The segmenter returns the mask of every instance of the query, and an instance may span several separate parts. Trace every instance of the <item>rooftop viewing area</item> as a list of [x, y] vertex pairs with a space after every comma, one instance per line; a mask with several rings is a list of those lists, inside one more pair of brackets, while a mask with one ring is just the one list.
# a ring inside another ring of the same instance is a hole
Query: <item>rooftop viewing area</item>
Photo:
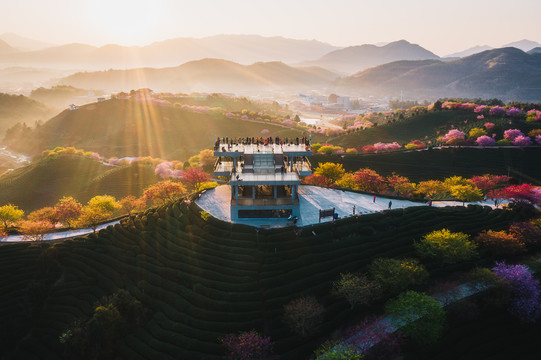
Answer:
[[299, 208], [298, 187], [300, 183], [300, 176], [311, 175], [311, 165], [306, 156], [312, 156], [310, 136], [292, 139], [275, 137], [230, 139], [226, 137], [215, 139], [214, 154], [217, 158], [214, 169], [214, 175], [229, 178], [230, 188], [230, 196], [231, 218], [265, 218], [299, 216]]

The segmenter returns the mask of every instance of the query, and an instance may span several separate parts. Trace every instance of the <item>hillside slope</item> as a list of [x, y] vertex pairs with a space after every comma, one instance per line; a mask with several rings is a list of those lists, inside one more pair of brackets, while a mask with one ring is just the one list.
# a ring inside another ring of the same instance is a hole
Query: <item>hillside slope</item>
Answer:
[[0, 177], [0, 204], [13, 203], [27, 212], [46, 206], [53, 206], [62, 196], [72, 196], [84, 203], [94, 196], [108, 194], [120, 198], [130, 195], [141, 196], [144, 188], [160, 180], [155, 176], [153, 167], [142, 165], [131, 165], [119, 167], [113, 167], [107, 166], [95, 160], [78, 155], [66, 154], [61, 154], [43, 158], [29, 165], [7, 173]]
[[215, 136], [242, 137], [259, 135], [264, 128], [270, 130], [270, 136], [293, 137], [303, 135], [300, 131], [278, 126], [270, 123], [244, 121], [225, 117], [221, 112], [197, 113], [185, 110], [171, 105], [163, 106], [150, 101], [121, 100], [113, 99], [104, 102], [86, 105], [75, 111], [66, 110], [51, 119], [38, 128], [31, 131], [27, 130], [12, 134], [9, 138], [4, 139], [4, 143], [14, 150], [27, 153], [37, 154], [46, 149], [52, 149], [58, 146], [71, 146], [89, 151], [94, 151], [106, 157], [149, 156], [173, 160], [185, 160], [190, 156], [197, 154], [200, 150], [212, 147]]
[[412, 97], [427, 97], [432, 98], [449, 96], [491, 98], [496, 97], [505, 100], [518, 100], [536, 102], [541, 100], [541, 54], [528, 54], [515, 48], [503, 48], [486, 51], [460, 59], [446, 62], [435, 61], [431, 62], [424, 61], [406, 62], [395, 62], [372, 68], [343, 79], [338, 84], [338, 88], [343, 91], [372, 94], [383, 94], [397, 96], [401, 94]]
[[201, 60], [188, 62], [177, 67], [167, 68], [143, 68], [128, 70], [112, 70], [96, 72], [87, 72], [77, 73], [60, 80], [60, 83], [77, 87], [99, 89], [110, 89], [126, 91], [138, 88], [151, 88], [159, 91], [188, 92], [198, 91], [205, 92], [237, 92], [294, 89], [310, 89], [327, 86], [339, 77], [335, 73], [316, 67], [298, 68], [291, 67], [281, 62], [256, 63], [251, 65], [243, 65], [226, 60], [205, 58]]
[[[255, 329], [275, 340], [275, 351], [285, 360], [307, 358], [325, 335], [364, 314], [330, 293], [331, 284], [342, 272], [363, 271], [375, 257], [405, 257], [414, 255], [413, 240], [444, 225], [453, 231], [476, 233], [488, 227], [501, 227], [518, 218], [515, 212], [478, 207], [434, 208], [422, 207], [345, 219], [335, 224], [321, 224], [295, 232], [292, 228], [269, 230], [261, 229], [256, 235], [254, 228], [221, 222], [213, 218], [202, 221], [198, 206], [181, 202], [150, 210], [137, 219], [103, 230], [97, 235], [58, 243], [48, 249], [20, 244], [0, 246], [0, 267], [3, 272], [18, 275], [8, 277], [0, 285], [0, 291], [5, 294], [0, 312], [3, 334], [0, 338], [0, 347], [7, 358], [26, 358], [55, 359], [65, 350], [58, 338], [78, 319], [85, 320], [91, 316], [97, 299], [123, 288], [140, 300], [147, 311], [147, 321], [113, 345], [117, 357], [133, 359], [222, 359], [225, 351], [217, 339], [229, 333]], [[306, 294], [315, 295], [326, 308], [325, 321], [319, 332], [311, 336], [301, 337], [290, 332], [282, 320], [284, 303]], [[452, 266], [428, 265], [430, 271], [441, 274], [491, 262], [479, 261]], [[33, 290], [39, 295], [29, 302], [27, 294]], [[27, 300], [27, 308], [14, 305]]]
[[55, 114], [55, 111], [44, 104], [38, 101], [29, 98], [23, 95], [13, 95], [2, 93], [0, 93], [0, 137], [4, 135], [2, 134], [10, 127], [19, 122], [26, 122], [31, 125], [38, 120], [44, 121]]

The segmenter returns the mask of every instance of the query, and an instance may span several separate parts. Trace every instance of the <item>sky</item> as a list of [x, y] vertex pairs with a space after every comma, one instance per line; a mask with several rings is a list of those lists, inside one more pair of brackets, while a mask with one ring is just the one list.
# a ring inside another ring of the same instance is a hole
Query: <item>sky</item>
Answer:
[[267, 0], [145, 0], [13, 0], [0, 2], [0, 33], [12, 32], [25, 37], [57, 44], [63, 44], [76, 42], [100, 46], [108, 44], [133, 45], [142, 45], [177, 37], [202, 37], [220, 34], [256, 34], [266, 36], [280, 36], [297, 39], [314, 39], [338, 46], [346, 46], [394, 41], [403, 39], [416, 43], [441, 56], [477, 45], [487, 45], [498, 47], [504, 44], [526, 38], [541, 43], [541, 22], [532, 14], [541, 14], [541, 0], [456, 0], [452, 1], [430, 0]]

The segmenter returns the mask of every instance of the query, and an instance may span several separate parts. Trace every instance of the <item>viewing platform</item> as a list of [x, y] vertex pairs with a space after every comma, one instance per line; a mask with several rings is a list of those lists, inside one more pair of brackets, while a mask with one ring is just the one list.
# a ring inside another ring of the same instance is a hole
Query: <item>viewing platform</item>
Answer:
[[228, 178], [231, 190], [230, 205], [232, 219], [243, 218], [269, 218], [298, 216], [299, 212], [298, 186], [301, 182], [301, 176], [312, 175], [311, 165], [307, 157], [312, 155], [310, 137], [294, 138], [296, 139], [264, 138], [243, 138], [237, 139], [221, 138], [215, 139], [214, 154], [217, 158], [214, 169], [214, 175]]

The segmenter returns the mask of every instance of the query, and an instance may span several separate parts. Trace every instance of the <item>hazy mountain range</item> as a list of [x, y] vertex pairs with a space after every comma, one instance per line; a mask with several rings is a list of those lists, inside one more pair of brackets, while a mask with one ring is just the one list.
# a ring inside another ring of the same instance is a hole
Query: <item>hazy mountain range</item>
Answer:
[[112, 68], [119, 68], [123, 69], [150, 66], [157, 67], [176, 66], [189, 61], [205, 58], [217, 58], [232, 61], [243, 64], [249, 64], [260, 61], [281, 61], [291, 63], [320, 57], [339, 48], [334, 46], [314, 40], [297, 40], [280, 37], [266, 37], [255, 35], [219, 35], [200, 39], [188, 38], [178, 38], [157, 42], [141, 47], [136, 46], [128, 47], [117, 45], [108, 45], [99, 47], [83, 44], [69, 44], [32, 51], [18, 51], [12, 46], [17, 51], [0, 51], [0, 64], [13, 65], [59, 67], [63, 68], [68, 67], [92, 70]]
[[389, 63], [360, 72], [352, 76], [341, 79], [337, 86], [338, 90], [355, 94], [363, 94], [397, 96], [401, 94], [413, 98], [433, 98], [442, 96], [481, 97], [485, 98], [496, 97], [506, 100], [510, 99], [539, 102], [541, 98], [541, 54], [528, 54], [516, 48], [511, 47], [489, 50], [453, 61], [428, 60], [418, 61], [401, 61]]
[[62, 84], [85, 88], [115, 90], [127, 90], [147, 87], [163, 91], [184, 92], [200, 91], [219, 92], [256, 92], [268, 90], [287, 90], [296, 91], [327, 87], [335, 81], [339, 76], [334, 73], [319, 67], [292, 67], [280, 62], [258, 62], [251, 65], [244, 65], [220, 59], [201, 59], [203, 60], [192, 61], [176, 67], [164, 68], [144, 68], [125, 70], [113, 70], [94, 72], [80, 72], [59, 80]]
[[296, 91], [314, 89], [324, 89], [352, 95], [404, 96], [422, 99], [449, 96], [493, 97], [529, 101], [539, 101], [541, 97], [541, 54], [529, 54], [515, 48], [505, 48], [489, 50], [453, 61], [444, 61], [436, 59], [420, 60], [401, 60], [373, 67], [349, 76], [343, 77], [319, 67], [293, 67], [280, 62], [261, 62], [250, 65], [243, 65], [219, 59], [207, 59], [189, 62], [177, 67], [156, 69], [150, 68], [93, 72], [81, 72], [62, 79], [63, 84], [84, 88], [116, 90], [126, 90], [144, 87], [177, 92], [203, 91], [258, 92], [265, 90], [287, 90]]
[[372, 67], [386, 63], [399, 60], [415, 60], [440, 59], [437, 55], [427, 50], [416, 44], [412, 44], [404, 40], [392, 42], [382, 46], [371, 45], [367, 44], [358, 46], [353, 46], [333, 51], [314, 61], [309, 61], [301, 63], [303, 65], [309, 65], [327, 68], [338, 72], [353, 73]]

